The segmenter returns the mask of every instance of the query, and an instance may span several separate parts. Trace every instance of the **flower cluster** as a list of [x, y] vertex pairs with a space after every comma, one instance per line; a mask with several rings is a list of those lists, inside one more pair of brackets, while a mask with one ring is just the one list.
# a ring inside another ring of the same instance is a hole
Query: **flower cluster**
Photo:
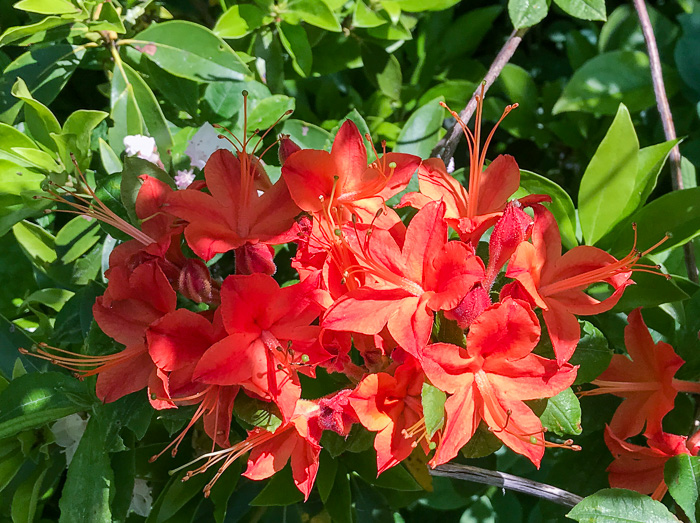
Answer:
[[[97, 396], [106, 403], [145, 388], [154, 410], [197, 405], [189, 426], [167, 447], [175, 453], [187, 430], [200, 418], [213, 446], [199, 472], [218, 464], [217, 478], [233, 460], [248, 452], [247, 478], [267, 479], [290, 461], [296, 486], [307, 498], [315, 481], [324, 430], [347, 436], [355, 423], [374, 433], [379, 474], [415, 452], [423, 452], [433, 468], [454, 458], [480, 426], [539, 467], [546, 446], [576, 447], [571, 440], [553, 443], [526, 401], [552, 397], [572, 385], [578, 368], [568, 363], [581, 336], [577, 316], [598, 314], [614, 307], [628, 284], [642, 254], [636, 249], [620, 260], [597, 248], [581, 245], [563, 254], [558, 226], [542, 194], [512, 200], [521, 180], [518, 165], [510, 155], [497, 156], [485, 169], [487, 148], [494, 131], [481, 140], [481, 102], [474, 132], [461, 122], [470, 150], [468, 189], [453, 177], [440, 159], [366, 149], [364, 138], [351, 120], [343, 122], [330, 151], [301, 149], [284, 135], [278, 141], [283, 176], [272, 184], [259, 157], [247, 150], [250, 140], [232, 139], [235, 153], [223, 148], [211, 154], [204, 168], [204, 179], [179, 190], [144, 174], [135, 209], [141, 228], [125, 223], [100, 203], [84, 211], [120, 228], [134, 239], [116, 247], [110, 257], [107, 288], [92, 310], [101, 330], [125, 348], [114, 355], [85, 356], [42, 345], [36, 354], [85, 376], [97, 375]], [[231, 445], [231, 423], [238, 404], [255, 399], [277, 423], [252, 427], [243, 441]], [[318, 368], [344, 375], [344, 387], [316, 400], [302, 399], [302, 376], [314, 379]], [[300, 281], [282, 288], [273, 278], [276, 269], [273, 245], [295, 244], [292, 264]], [[423, 397], [430, 388], [445, 396], [441, 424], [426, 424]], [[220, 254], [235, 254], [235, 274], [215, 278], [210, 270]], [[556, 356], [551, 360], [535, 351], [541, 336], [540, 313]], [[610, 296], [599, 301], [585, 292], [590, 284], [607, 283]], [[387, 202], [404, 191], [416, 171], [420, 190], [405, 194], [393, 209]]]

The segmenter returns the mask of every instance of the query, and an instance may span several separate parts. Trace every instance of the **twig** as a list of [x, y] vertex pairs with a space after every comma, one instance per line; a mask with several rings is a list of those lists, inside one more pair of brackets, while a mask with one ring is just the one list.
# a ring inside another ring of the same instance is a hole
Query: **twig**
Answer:
[[[513, 31], [491, 65], [484, 79], [484, 92], [487, 91], [497, 78], [504, 67], [512, 57], [528, 28], [522, 28]], [[432, 152], [431, 156], [439, 156], [446, 164], [452, 158], [462, 134], [462, 130], [460, 125], [456, 123], [452, 128], [435, 147]], [[479, 86], [473, 95], [466, 107], [460, 112], [459, 116], [465, 123], [469, 121], [476, 108], [476, 95], [481, 93], [481, 86]]]
[[537, 497], [562, 505], [572, 507], [579, 503], [583, 498], [577, 495], [550, 485], [508, 474], [472, 466], [456, 464], [443, 464], [429, 471], [431, 475], [449, 477], [503, 488]]
[[[676, 133], [664, 84], [660, 59], [654, 33], [644, 0], [633, 0], [634, 5], [637, 12], [649, 55], [651, 73], [658, 110], [661, 116], [662, 124], [666, 140], [676, 140]], [[672, 175], [672, 190], [682, 190], [684, 187], [681, 168], [681, 154], [677, 144], [671, 151], [670, 156]], [[684, 247], [686, 270], [691, 281], [698, 283], [698, 273], [692, 243], [688, 242]]]

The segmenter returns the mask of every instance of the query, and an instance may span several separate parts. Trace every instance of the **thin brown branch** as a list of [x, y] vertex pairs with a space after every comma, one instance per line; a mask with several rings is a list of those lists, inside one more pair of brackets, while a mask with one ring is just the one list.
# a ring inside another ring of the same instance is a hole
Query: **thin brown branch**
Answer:
[[[502, 70], [512, 57], [515, 52], [528, 28], [522, 28], [513, 31], [491, 65], [484, 79], [484, 91], [485, 93], [498, 77]], [[438, 143], [432, 151], [431, 156], [439, 156], [446, 164], [452, 158], [462, 135], [462, 130], [459, 124], [455, 123], [451, 130]], [[479, 86], [464, 109], [458, 114], [464, 122], [468, 122], [475, 110], [477, 105], [476, 96], [481, 93], [481, 86]]]
[[[677, 136], [665, 88], [658, 48], [646, 5], [644, 0], [632, 0], [637, 12], [649, 55], [652, 80], [658, 109], [661, 116], [662, 124], [666, 140], [674, 140]], [[672, 174], [672, 190], [682, 190], [684, 186], [682, 178], [681, 161], [681, 154], [677, 144], [670, 153], [670, 159]], [[685, 263], [689, 279], [698, 284], [698, 273], [692, 243], [688, 242], [684, 247]]]
[[577, 495], [550, 485], [501, 472], [460, 464], [443, 464], [429, 471], [431, 475], [449, 477], [498, 487], [533, 496], [566, 506], [572, 507], [579, 503], [583, 498]]

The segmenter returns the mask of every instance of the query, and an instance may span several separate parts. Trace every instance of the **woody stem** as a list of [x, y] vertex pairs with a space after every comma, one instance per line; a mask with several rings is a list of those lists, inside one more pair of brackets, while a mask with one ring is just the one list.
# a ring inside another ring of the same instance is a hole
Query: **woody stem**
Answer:
[[[486, 92], [498, 77], [502, 70], [512, 57], [515, 52], [528, 28], [522, 28], [513, 31], [491, 65], [484, 79], [484, 83], [483, 92]], [[459, 140], [463, 133], [458, 121], [443, 139], [441, 139], [432, 151], [431, 156], [438, 156], [447, 164], [454, 155]], [[473, 114], [476, 108], [477, 104], [476, 96], [480, 94], [482, 89], [481, 84], [475, 92], [465, 108], [460, 112], [459, 117], [466, 124]]]
[[[634, 5], [637, 12], [649, 55], [652, 80], [658, 109], [661, 116], [662, 124], [666, 140], [676, 140], [676, 132], [665, 88], [658, 48], [646, 5], [644, 0], [633, 0]], [[682, 190], [684, 186], [681, 168], [681, 156], [678, 144], [671, 150], [670, 159], [672, 174], [672, 184], [673, 190]], [[698, 282], [698, 275], [694, 252], [691, 244], [687, 243], [684, 247], [684, 254], [687, 273], [691, 281]]]
[[544, 499], [562, 505], [572, 507], [579, 503], [583, 498], [577, 495], [550, 485], [505, 473], [472, 466], [457, 464], [443, 464], [429, 471], [431, 475], [449, 477], [498, 487], [511, 490]]

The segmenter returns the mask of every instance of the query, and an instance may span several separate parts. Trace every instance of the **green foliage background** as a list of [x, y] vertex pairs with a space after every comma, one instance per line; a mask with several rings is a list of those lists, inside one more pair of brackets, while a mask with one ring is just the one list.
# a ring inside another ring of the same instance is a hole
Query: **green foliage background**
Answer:
[[[155, 138], [166, 172], [189, 168], [185, 148], [196, 131], [208, 121], [242, 134], [242, 90], [249, 91], [249, 130], [268, 128], [288, 109], [295, 111], [275, 128], [306, 148], [328, 148], [340, 123], [348, 117], [389, 149], [427, 157], [453, 122], [437, 102], [444, 101], [457, 112], [465, 106], [511, 31], [528, 28], [521, 45], [487, 94], [484, 118], [495, 122], [506, 104], [519, 103], [497, 130], [489, 155], [511, 153], [523, 169], [521, 193], [551, 193], [566, 248], [585, 242], [623, 256], [631, 247], [631, 221], [639, 225], [639, 248], [648, 248], [668, 231], [674, 236], [650, 257], [675, 277], [671, 283], [642, 274], [615, 310], [584, 323], [584, 336], [573, 363], [581, 365], [580, 384], [594, 379], [605, 367], [612, 351], [623, 351], [622, 330], [628, 310], [643, 304], [647, 323], [687, 361], [681, 378], [700, 378], [700, 297], [697, 284], [688, 279], [681, 246], [700, 234], [700, 195], [695, 172], [700, 164], [700, 3], [692, 0], [666, 0], [649, 6], [682, 155], [683, 190], [672, 192], [666, 159], [674, 142], [666, 142], [655, 102], [644, 39], [632, 3], [570, 0], [500, 1], [411, 0], [165, 1], [22, 0], [18, 3], [0, 2], [0, 353], [0, 519], [4, 521], [370, 521], [561, 521], [569, 508], [479, 484], [434, 477], [427, 493], [403, 466], [377, 477], [368, 435], [325, 441], [316, 491], [304, 505], [287, 469], [266, 483], [240, 479], [240, 463], [228, 470], [207, 500], [199, 492], [208, 478], [198, 476], [185, 483], [167, 473], [190, 460], [201, 446], [196, 431], [177, 457], [148, 462], [192, 416], [188, 408], [153, 414], [144, 396], [136, 394], [105, 406], [95, 400], [93, 379], [81, 382], [41, 361], [19, 357], [17, 349], [42, 341], [71, 350], [104, 353], [115, 348], [92, 320], [91, 306], [106, 284], [103, 273], [117, 234], [99, 223], [43, 212], [51, 202], [40, 199], [47, 179], [63, 184], [77, 173], [69, 153], [105, 202], [126, 218], [133, 209], [133, 180], [145, 166], [124, 156], [124, 136], [144, 133]], [[554, 434], [575, 437], [583, 452], [549, 451], [540, 470], [504, 449], [491, 453], [478, 449], [461, 461], [530, 478], [586, 496], [608, 486], [604, 469], [612, 461], [601, 436], [618, 400], [596, 397], [580, 401], [567, 390], [548, 404], [541, 419]], [[669, 511], [641, 496], [603, 490], [577, 507], [570, 517], [583, 521], [602, 506], [625, 513], [629, 521], [674, 520]], [[71, 413], [90, 413], [87, 428], [69, 468], [49, 426]], [[682, 479], [671, 496], [692, 521], [697, 507], [698, 461], [677, 462], [666, 473]], [[689, 434], [695, 413], [695, 401], [683, 395], [667, 420], [669, 432]], [[147, 519], [129, 511], [135, 479], [148, 481], [155, 502]], [[294, 276], [283, 268], [290, 255], [285, 249], [277, 254], [281, 283]], [[280, 175], [274, 150], [265, 157], [272, 179]], [[454, 157], [458, 175], [467, 162], [463, 142]], [[231, 269], [230, 257], [216, 261], [223, 274]], [[236, 411], [241, 427], [248, 426], [245, 412]]]

